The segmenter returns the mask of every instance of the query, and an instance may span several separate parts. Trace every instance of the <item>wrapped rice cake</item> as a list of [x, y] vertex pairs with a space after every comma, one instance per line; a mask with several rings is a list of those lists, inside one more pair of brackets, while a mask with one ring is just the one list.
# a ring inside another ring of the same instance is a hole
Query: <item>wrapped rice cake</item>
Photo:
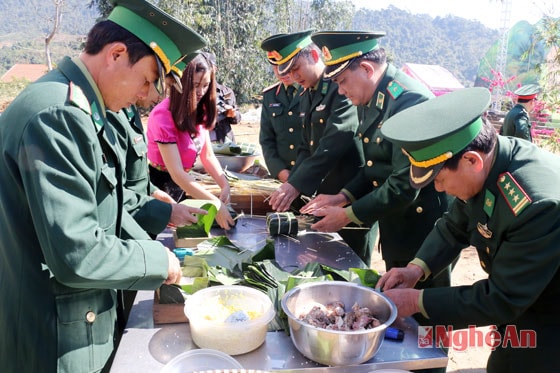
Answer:
[[298, 231], [298, 220], [292, 212], [277, 212], [273, 213], [267, 213], [267, 227], [270, 235], [278, 235], [282, 234], [289, 235], [297, 235]]

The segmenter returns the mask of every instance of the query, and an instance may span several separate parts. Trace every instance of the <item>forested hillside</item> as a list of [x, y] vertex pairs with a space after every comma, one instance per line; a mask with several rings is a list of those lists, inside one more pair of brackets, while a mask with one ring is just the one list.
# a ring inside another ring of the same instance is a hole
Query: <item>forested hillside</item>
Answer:
[[[433, 18], [427, 15], [415, 15], [391, 6], [384, 10], [376, 11], [346, 7], [344, 11], [351, 11], [352, 21], [346, 26], [339, 26], [348, 29], [385, 31], [388, 35], [379, 41], [386, 50], [391, 60], [399, 67], [404, 63], [438, 64], [448, 69], [466, 86], [473, 86], [480, 61], [490, 48], [499, 38], [498, 31], [487, 28], [480, 23], [457, 17]], [[250, 2], [241, 0], [234, 3], [235, 7], [221, 13], [214, 10], [208, 10], [211, 6], [197, 7], [196, 11], [179, 9], [177, 4], [193, 4], [197, 1], [165, 1], [170, 12], [176, 9], [176, 16], [181, 19], [202, 19], [205, 24], [192, 25], [212, 41], [220, 42], [212, 28], [214, 23], [225, 34], [225, 26], [229, 29], [240, 25], [225, 24], [223, 17], [233, 16], [232, 12], [247, 13], [236, 15], [236, 23], [245, 22], [250, 26], [243, 31], [253, 34], [256, 40], [251, 40], [249, 36], [242, 38], [244, 45], [233, 44], [219, 45], [210, 45], [210, 49], [218, 52], [218, 61], [224, 68], [218, 71], [218, 78], [227, 81], [239, 94], [241, 101], [248, 102], [260, 93], [260, 88], [274, 81], [257, 39], [262, 35], [307, 28], [308, 24], [332, 27], [333, 23], [317, 18], [307, 20], [307, 24], [300, 23], [283, 26], [271, 19], [269, 11], [279, 5], [271, 0], [265, 1], [263, 6], [240, 6]], [[15, 63], [45, 63], [44, 50], [44, 38], [53, 26], [50, 20], [54, 14], [54, 6], [50, 0], [24, 0], [26, 7], [21, 7], [22, 0], [1, 0], [0, 5], [0, 75]], [[85, 34], [98, 17], [97, 8], [89, 8], [90, 0], [67, 0], [62, 21], [62, 27], [53, 42], [52, 53], [53, 61], [57, 61], [65, 54], [75, 55], [79, 50]], [[328, 13], [326, 9], [320, 9], [310, 8], [316, 13], [308, 13], [309, 18]], [[223, 18], [221, 24], [215, 23], [216, 14]], [[219, 55], [221, 51], [232, 53], [230, 57]], [[296, 14], [297, 10], [290, 9], [290, 16]], [[197, 17], [206, 12], [206, 17]], [[331, 13], [328, 20], [334, 18]]]

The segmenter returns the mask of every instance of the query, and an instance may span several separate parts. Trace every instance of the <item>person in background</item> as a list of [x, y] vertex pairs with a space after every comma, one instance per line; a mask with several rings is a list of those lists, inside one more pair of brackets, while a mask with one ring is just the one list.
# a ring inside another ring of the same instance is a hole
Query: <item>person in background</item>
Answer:
[[[377, 287], [395, 302], [400, 316], [404, 317], [420, 312], [434, 325], [441, 325], [454, 330], [488, 325], [493, 326], [493, 344], [487, 367], [487, 372], [560, 372], [557, 343], [560, 326], [558, 319], [560, 308], [560, 211], [560, 157], [519, 138], [498, 136], [493, 126], [481, 117], [492, 101], [488, 89], [478, 87], [458, 90], [417, 105], [388, 119], [381, 129], [382, 134], [410, 157], [410, 182], [416, 189], [433, 182], [436, 189], [456, 197], [448, 213], [442, 216], [406, 268], [393, 268], [380, 278]], [[460, 248], [469, 245], [476, 247], [482, 268], [489, 276], [468, 286], [447, 287], [418, 290], [412, 288], [417, 281], [422, 281], [443, 269], [458, 255]], [[426, 123], [421, 132], [417, 130], [419, 123]], [[480, 338], [473, 338], [473, 343], [482, 343]]]
[[[152, 86], [149, 91], [147, 97], [139, 99], [136, 105], [132, 105], [116, 113], [108, 110], [107, 115], [109, 121], [115, 130], [117, 137], [119, 148], [126, 162], [125, 169], [126, 178], [124, 182], [125, 192], [124, 205], [136, 222], [153, 238], [165, 229], [167, 225], [180, 226], [184, 225], [184, 219], [189, 218], [190, 210], [187, 206], [179, 204], [167, 193], [157, 187], [150, 182], [147, 158], [147, 146], [144, 127], [138, 108], [151, 109], [164, 97]], [[166, 86], [172, 89], [180, 77], [172, 78], [171, 74], [180, 74], [175, 65], [173, 67], [176, 71], [166, 76]], [[134, 238], [131, 232], [123, 232], [122, 238]]]
[[[147, 239], [123, 240], [118, 236], [124, 225], [133, 223], [123, 205], [124, 166], [116, 148], [116, 136], [106, 117], [106, 109], [116, 112], [147, 96], [151, 85], [155, 84], [162, 90], [164, 77], [178, 58], [206, 45], [202, 37], [158, 8], [143, 0], [116, 0], [108, 18], [94, 25], [88, 34], [83, 52], [76, 58], [65, 57], [55, 69], [25, 88], [0, 116], [0, 294], [4, 301], [0, 315], [0, 360], [3, 372], [96, 372], [105, 369], [113, 351], [117, 317], [117, 289], [154, 290], [164, 284], [177, 283], [181, 276], [181, 267], [176, 256], [159, 242]], [[204, 212], [199, 209], [191, 209], [192, 214]]]
[[528, 84], [517, 89], [514, 93], [517, 97], [517, 103], [508, 113], [504, 119], [503, 125], [500, 129], [500, 134], [506, 136], [512, 136], [527, 140], [532, 142], [530, 114], [533, 111], [538, 94], [541, 90], [539, 85], [535, 84]]
[[[409, 159], [382, 136], [380, 130], [387, 119], [408, 108], [432, 98], [433, 94], [423, 85], [387, 62], [385, 51], [378, 43], [378, 39], [384, 36], [383, 32], [326, 31], [313, 34], [311, 39], [322, 49], [326, 65], [325, 76], [337, 83], [339, 92], [347, 97], [358, 107], [359, 124], [358, 133], [365, 158], [365, 166], [335, 194], [320, 194], [301, 209], [302, 213], [313, 214], [323, 219], [311, 226], [318, 231], [331, 232], [338, 231], [351, 222], [359, 225], [372, 226], [377, 222], [379, 229], [379, 246], [387, 269], [406, 266], [437, 220], [448, 208], [448, 199], [446, 195], [435, 190], [432, 183], [420, 190], [413, 189], [408, 180]], [[451, 267], [422, 285], [429, 287], [450, 285]], [[362, 256], [369, 258], [372, 254], [372, 246], [368, 246]], [[418, 131], [422, 130], [423, 123], [418, 123]]]
[[[165, 191], [178, 202], [188, 197], [215, 201], [218, 207], [216, 222], [224, 229], [229, 229], [235, 224], [227, 205], [230, 203], [230, 186], [223, 170], [214, 153], [210, 140], [209, 131], [214, 125], [217, 115], [215, 74], [210, 62], [202, 52], [186, 65], [181, 78], [182, 92], [172, 88], [169, 96], [156, 105], [149, 115], [147, 132], [150, 179], [156, 186]], [[219, 198], [212, 194], [189, 173], [195, 162], [198, 156], [205, 170], [221, 189]]]
[[266, 165], [271, 175], [283, 183], [287, 181], [291, 170], [296, 161], [298, 147], [301, 141], [302, 125], [299, 108], [301, 91], [299, 85], [295, 83], [289, 74], [281, 77], [278, 73], [278, 66], [273, 64], [272, 68], [278, 82], [263, 90], [263, 98], [261, 112], [259, 139]]
[[[210, 131], [210, 138], [212, 142], [216, 142], [222, 144], [227, 142], [231, 142], [235, 143], [235, 137], [231, 126], [240, 123], [241, 119], [241, 113], [237, 105], [234, 91], [229, 87], [223, 84], [216, 82], [217, 103], [218, 113], [215, 128]], [[215, 54], [208, 52], [202, 52], [211, 63], [214, 70], [215, 75], [218, 69]]]
[[[311, 40], [311, 30], [289, 34], [278, 34], [265, 39], [261, 44], [261, 48], [266, 51], [269, 61], [278, 66], [279, 75], [289, 74], [304, 90], [300, 98], [300, 115], [303, 124], [302, 137], [298, 150], [297, 158], [287, 181], [271, 194], [269, 204], [276, 211], [287, 211], [295, 201], [295, 206], [301, 206], [296, 199], [301, 195], [308, 197], [321, 193], [330, 194], [338, 192], [343, 185], [356, 174], [363, 161], [362, 149], [357, 135], [358, 121], [356, 109], [348, 99], [338, 93], [338, 87], [334, 82], [323, 78], [325, 66], [321, 58], [321, 52]], [[348, 245], [367, 263], [368, 259], [362, 256], [366, 245], [368, 229], [346, 229], [339, 233]]]

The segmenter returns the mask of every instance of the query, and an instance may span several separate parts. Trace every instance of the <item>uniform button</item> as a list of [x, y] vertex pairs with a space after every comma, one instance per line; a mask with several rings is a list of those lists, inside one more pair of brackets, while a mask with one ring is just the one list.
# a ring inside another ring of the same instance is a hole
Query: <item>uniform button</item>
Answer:
[[365, 137], [367, 138], [364, 138], [363, 142], [364, 140], [364, 143], [367, 143], [365, 144], [369, 143], [370, 139], [369, 141], [369, 138]]
[[360, 138], [362, 138], [363, 135], [361, 134], [363, 133], [359, 133], [358, 136]]
[[486, 247], [486, 253], [489, 254], [490, 254], [490, 250], [489, 247]]
[[292, 160], [290, 163], [290, 165], [294, 166], [295, 165], [295, 161]]
[[487, 267], [486, 266], [484, 262], [482, 261], [480, 261], [481, 266], [483, 269]]
[[378, 137], [376, 140], [376, 142], [378, 145], [381, 141], [381, 138]]
[[86, 318], [87, 322], [92, 323], [94, 322], [96, 318], [96, 314], [94, 312], [90, 311], [86, 313]]
[[419, 205], [416, 209], [416, 212], [419, 214], [423, 212], [423, 208], [420, 206]]
[[369, 160], [367, 162], [367, 166], [370, 167], [373, 165], [373, 161]]
[[319, 123], [323, 124], [324, 122], [325, 121], [321, 118], [319, 121]]
[[275, 117], [276, 115], [276, 113], [272, 113], [272, 116]]
[[314, 142], [312, 139], [310, 142], [310, 146], [313, 146]]
[[295, 132], [294, 131], [294, 130], [291, 126], [289, 129], [290, 134], [291, 133]]
[[374, 187], [378, 187], [378, 182], [377, 181], [373, 181], [373, 183], [372, 183]]
[[290, 149], [294, 149], [295, 147], [292, 143], [289, 147]]
[[293, 112], [291, 111], [289, 111], [288, 114], [290, 116], [292, 116]]

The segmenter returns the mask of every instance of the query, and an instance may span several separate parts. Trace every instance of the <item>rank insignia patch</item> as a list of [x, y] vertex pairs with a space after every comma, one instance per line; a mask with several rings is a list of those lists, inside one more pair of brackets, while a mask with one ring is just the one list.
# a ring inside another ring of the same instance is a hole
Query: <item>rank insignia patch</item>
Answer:
[[517, 216], [529, 205], [533, 202], [531, 199], [516, 181], [510, 173], [507, 172], [499, 175], [497, 184], [502, 194], [509, 206], [514, 215]]

